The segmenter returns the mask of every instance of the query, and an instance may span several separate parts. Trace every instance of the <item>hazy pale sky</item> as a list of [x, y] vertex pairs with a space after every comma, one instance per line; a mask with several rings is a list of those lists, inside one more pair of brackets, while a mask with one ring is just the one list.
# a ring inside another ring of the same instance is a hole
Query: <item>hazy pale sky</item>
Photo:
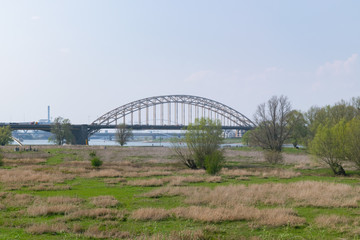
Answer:
[[312, 105], [321, 106], [360, 95], [360, 0], [305, 0], [293, 1], [263, 0], [235, 1], [189, 0], [174, 1], [162, 0], [130, 0], [126, 1], [116, 0], [51, 0], [25, 0], [21, 1], [0, 0], [0, 79], [1, 85], [0, 122], [35, 121], [47, 117], [47, 105], [51, 106], [52, 117], [62, 116], [74, 123], [89, 123], [108, 111], [132, 101], [156, 95], [187, 94], [209, 98], [225, 104], [252, 118], [257, 106], [275, 95], [287, 95], [294, 108], [305, 111]]

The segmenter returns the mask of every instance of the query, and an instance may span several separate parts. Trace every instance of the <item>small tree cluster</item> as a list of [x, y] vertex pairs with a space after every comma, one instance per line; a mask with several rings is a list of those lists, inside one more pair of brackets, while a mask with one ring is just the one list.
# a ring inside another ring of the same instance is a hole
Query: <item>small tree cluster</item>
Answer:
[[173, 149], [176, 154], [183, 164], [190, 168], [194, 169], [201, 168], [206, 170], [210, 174], [215, 174], [221, 170], [224, 160], [223, 153], [220, 148], [223, 139], [222, 136], [222, 130], [220, 121], [214, 121], [210, 119], [200, 118], [202, 119], [196, 119], [194, 123], [189, 125], [186, 132], [185, 137], [185, 141], [183, 142], [177, 139], [173, 141]]
[[335, 175], [345, 175], [346, 173], [343, 167], [344, 162], [349, 161], [353, 162], [359, 167], [359, 157], [360, 132], [359, 128], [360, 110], [360, 97], [354, 98], [349, 102], [341, 101], [332, 106], [329, 105], [324, 107], [311, 107], [305, 115], [307, 124], [308, 132], [306, 144], [314, 155], [315, 155], [330, 167]]

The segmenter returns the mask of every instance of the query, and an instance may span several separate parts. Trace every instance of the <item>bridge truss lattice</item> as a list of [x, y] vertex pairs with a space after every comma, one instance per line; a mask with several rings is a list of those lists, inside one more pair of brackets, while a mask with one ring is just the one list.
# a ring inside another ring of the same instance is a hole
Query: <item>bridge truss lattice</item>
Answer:
[[193, 122], [197, 118], [205, 117], [207, 118], [220, 120], [222, 126], [246, 129], [250, 129], [255, 126], [253, 122], [245, 116], [232, 108], [221, 103], [213, 100], [201, 97], [188, 95], [167, 95], [165, 96], [158, 96], [146, 98], [131, 102], [110, 111], [106, 113], [94, 121], [92, 125], [115, 125], [119, 124], [134, 125], [138, 125], [185, 126]]

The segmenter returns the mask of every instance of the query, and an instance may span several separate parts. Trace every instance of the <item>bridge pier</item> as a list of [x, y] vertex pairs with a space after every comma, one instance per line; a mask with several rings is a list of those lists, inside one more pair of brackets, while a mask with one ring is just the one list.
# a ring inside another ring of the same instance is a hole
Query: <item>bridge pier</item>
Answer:
[[88, 130], [88, 125], [80, 125], [82, 126], [77, 126], [75, 129], [74, 126], [71, 130], [71, 131], [75, 138], [75, 144], [78, 145], [87, 145], [88, 143], [88, 139], [89, 135]]

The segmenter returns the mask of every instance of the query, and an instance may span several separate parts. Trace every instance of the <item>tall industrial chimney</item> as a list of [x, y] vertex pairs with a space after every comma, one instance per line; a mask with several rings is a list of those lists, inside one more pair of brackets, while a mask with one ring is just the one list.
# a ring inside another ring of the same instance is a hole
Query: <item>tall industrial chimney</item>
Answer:
[[48, 106], [48, 123], [50, 123], [50, 106]]

